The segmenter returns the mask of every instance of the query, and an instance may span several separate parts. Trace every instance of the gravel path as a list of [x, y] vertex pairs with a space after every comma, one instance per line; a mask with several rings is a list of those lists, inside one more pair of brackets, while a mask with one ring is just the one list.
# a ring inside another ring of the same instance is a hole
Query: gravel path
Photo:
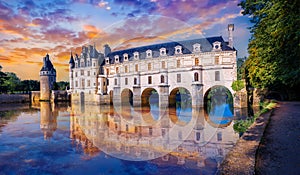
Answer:
[[256, 174], [268, 175], [269, 174], [300, 175], [300, 102], [280, 102], [274, 112], [266, 129], [257, 153], [256, 164]]

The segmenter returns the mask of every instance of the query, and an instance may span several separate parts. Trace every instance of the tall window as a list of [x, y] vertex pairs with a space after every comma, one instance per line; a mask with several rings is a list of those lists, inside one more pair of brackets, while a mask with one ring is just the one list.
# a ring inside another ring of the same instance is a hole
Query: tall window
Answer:
[[119, 67], [116, 67], [116, 73], [119, 73]]
[[194, 74], [194, 81], [199, 81], [199, 75], [196, 71]]
[[150, 76], [148, 76], [148, 84], [152, 84], [152, 77]]
[[75, 81], [75, 87], [78, 87], [78, 81]]
[[106, 69], [106, 74], [109, 75], [109, 68]]
[[178, 59], [176, 63], [177, 68], [179, 68], [181, 65], [181, 61]]
[[151, 63], [148, 63], [148, 70], [149, 72], [152, 68], [152, 67]]
[[115, 77], [114, 82], [114, 84], [117, 85], [117, 79]]
[[164, 83], [165, 82], [165, 78], [162, 74], [160, 78], [161, 78], [161, 83]]
[[90, 80], [87, 80], [87, 87], [90, 87]]
[[109, 79], [107, 79], [107, 87], [109, 84]]
[[219, 64], [219, 56], [215, 56], [215, 64]]
[[220, 81], [220, 71], [215, 71], [215, 81]]
[[166, 68], [165, 61], [162, 61], [162, 65], [161, 63], [162, 67], [162, 69], [165, 69]]
[[125, 73], [128, 73], [128, 66], [125, 66]]
[[137, 78], [134, 78], [134, 85], [137, 85]]
[[84, 78], [81, 82], [81, 87], [84, 88], [85, 86], [85, 82]]
[[138, 64], [136, 64], [135, 67], [135, 71], [138, 72], [139, 70]]
[[180, 83], [181, 81], [181, 74], [177, 74], [177, 82]]
[[90, 76], [90, 71], [87, 72], [88, 76]]
[[199, 64], [199, 58], [195, 58], [195, 65], [198, 66]]
[[84, 73], [84, 70], [81, 70], [81, 74], [83, 77]]
[[79, 76], [78, 75], [76, 71], [75, 73], [75, 77]]
[[128, 78], [125, 78], [125, 85], [128, 85]]

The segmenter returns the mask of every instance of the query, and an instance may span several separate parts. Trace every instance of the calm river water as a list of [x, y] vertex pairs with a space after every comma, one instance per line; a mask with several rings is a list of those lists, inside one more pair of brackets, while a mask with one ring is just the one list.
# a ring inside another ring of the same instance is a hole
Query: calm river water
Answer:
[[13, 104], [7, 105], [1, 105], [0, 112], [0, 175], [23, 174], [75, 174], [122, 174], [127, 175], [144, 174], [215, 174], [219, 165], [223, 158], [236, 142], [239, 136], [233, 129], [234, 120], [246, 116], [238, 109], [233, 110], [228, 104], [219, 104], [209, 108], [209, 112], [201, 108], [192, 108], [188, 105], [182, 105], [167, 109], [161, 109], [155, 104], [142, 108], [104, 106], [71, 104], [54, 104], [43, 102], [30, 106]]

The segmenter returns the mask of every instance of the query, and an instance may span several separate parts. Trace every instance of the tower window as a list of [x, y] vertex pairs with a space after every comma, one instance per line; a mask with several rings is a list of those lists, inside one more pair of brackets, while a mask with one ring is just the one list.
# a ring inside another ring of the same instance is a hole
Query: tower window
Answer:
[[196, 71], [194, 74], [194, 81], [199, 81], [199, 75]]
[[215, 56], [215, 64], [219, 64], [219, 56]]
[[149, 72], [152, 68], [152, 67], [151, 63], [148, 63], [148, 70]]
[[161, 63], [162, 67], [162, 69], [165, 69], [166, 68], [165, 61], [162, 61], [162, 65]]
[[125, 78], [125, 85], [128, 85], [128, 78]]
[[116, 67], [116, 73], [119, 73], [119, 67]]
[[136, 64], [135, 67], [135, 71], [138, 72], [139, 70], [138, 64]]
[[109, 75], [109, 68], [106, 69], [106, 74]]
[[177, 74], [177, 82], [180, 83], [181, 81], [181, 74]]
[[125, 73], [128, 73], [128, 66], [125, 66]]
[[162, 74], [161, 76], [161, 83], [164, 83], [165, 82], [165, 78]]
[[195, 58], [195, 66], [198, 66], [199, 64], [199, 58]]
[[220, 81], [220, 71], [215, 71], [215, 81]]
[[152, 77], [150, 76], [148, 76], [148, 84], [152, 84]]
[[137, 85], [137, 78], [134, 78], [134, 85]]
[[181, 61], [179, 60], [177, 60], [177, 65], [176, 63], [177, 67], [178, 69], [181, 65]]

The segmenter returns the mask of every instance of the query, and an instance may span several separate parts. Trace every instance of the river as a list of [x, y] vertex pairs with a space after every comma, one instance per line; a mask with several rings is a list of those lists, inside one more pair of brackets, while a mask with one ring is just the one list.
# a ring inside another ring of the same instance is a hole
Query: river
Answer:
[[0, 106], [0, 174], [93, 174], [167, 174], [215, 174], [219, 165], [224, 157], [236, 142], [240, 135], [233, 130], [234, 121], [246, 117], [245, 110], [234, 109], [227, 104], [215, 104], [207, 110], [202, 108], [193, 108], [185, 103], [180, 104], [173, 108], [161, 109], [155, 103], [142, 108], [134, 108], [130, 106], [115, 107], [107, 105], [69, 104], [65, 103], [57, 104], [42, 102], [31, 105], [25, 104], [21, 105], [13, 104]]

